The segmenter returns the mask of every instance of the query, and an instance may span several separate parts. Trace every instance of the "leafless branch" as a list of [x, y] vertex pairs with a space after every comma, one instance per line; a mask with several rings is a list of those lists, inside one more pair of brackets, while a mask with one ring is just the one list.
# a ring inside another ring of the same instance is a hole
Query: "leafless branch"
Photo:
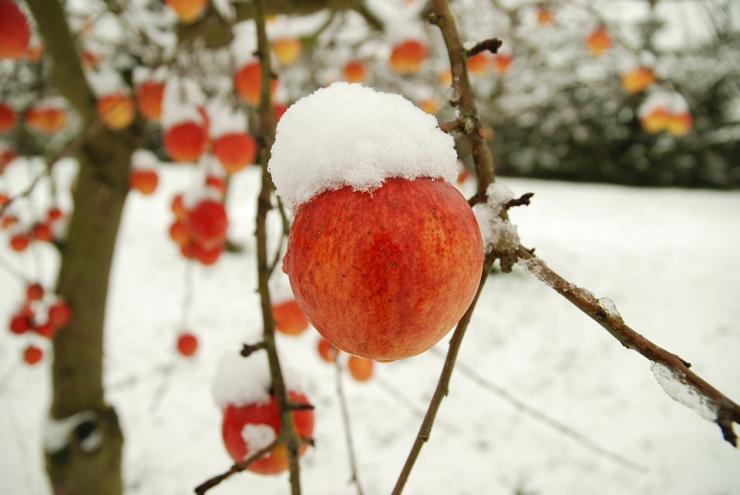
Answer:
[[214, 487], [233, 475], [243, 471], [274, 449], [279, 443], [277, 440], [266, 447], [261, 449], [245, 459], [232, 465], [230, 469], [223, 473], [207, 480], [195, 488], [194, 492], [198, 495], [203, 495], [210, 489]]
[[353, 441], [350, 418], [346, 398], [344, 392], [343, 385], [342, 368], [338, 360], [335, 360], [336, 380], [336, 389], [338, 398], [340, 405], [345, 436], [351, 473], [351, 477], [350, 481], [355, 484], [357, 495], [364, 495], [361, 483], [359, 477], [356, 459], [356, 455]]

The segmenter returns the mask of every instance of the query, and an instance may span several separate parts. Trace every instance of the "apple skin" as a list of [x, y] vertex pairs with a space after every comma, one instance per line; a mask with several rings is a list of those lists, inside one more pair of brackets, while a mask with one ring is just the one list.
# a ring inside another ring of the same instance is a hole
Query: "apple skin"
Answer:
[[297, 209], [282, 270], [288, 274], [296, 300], [311, 322], [326, 339], [342, 351], [377, 361], [391, 361], [419, 354], [434, 345], [458, 322], [473, 299], [480, 280], [483, 261], [483, 247], [479, 228], [471, 208], [455, 187], [443, 181], [423, 178], [414, 180], [391, 178], [371, 193], [354, 191], [349, 187], [322, 193]]
[[[269, 402], [239, 406], [229, 405], [224, 412], [222, 424], [222, 437], [227, 451], [234, 461], [239, 462], [254, 453], [246, 444], [242, 436], [242, 430], [247, 424], [258, 425], [266, 425], [272, 427], [277, 437], [281, 428], [280, 412], [276, 397], [271, 395]], [[288, 468], [288, 456], [286, 446], [278, 445], [267, 455], [251, 464], [248, 469], [254, 473], [269, 475], [281, 473]], [[314, 427], [314, 414], [312, 410], [292, 411], [292, 418], [298, 436], [304, 438], [312, 438]], [[304, 394], [288, 391], [288, 399], [295, 404], [309, 404], [308, 399]], [[302, 443], [299, 454], [303, 454], [308, 447], [307, 443]]]

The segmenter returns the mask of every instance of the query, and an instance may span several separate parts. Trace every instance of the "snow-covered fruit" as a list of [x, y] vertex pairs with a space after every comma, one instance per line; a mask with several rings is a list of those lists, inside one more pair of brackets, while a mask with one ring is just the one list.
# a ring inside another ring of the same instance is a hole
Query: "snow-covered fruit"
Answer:
[[275, 304], [272, 306], [272, 313], [275, 323], [277, 331], [287, 335], [300, 335], [308, 328], [309, 322], [306, 316], [297, 304], [295, 300], [290, 300]]
[[387, 361], [413, 356], [430, 348], [456, 324], [470, 304], [480, 281], [483, 259], [481, 232], [468, 202], [452, 184], [459, 173], [453, 139], [438, 128], [435, 119], [401, 96], [382, 93], [355, 84], [335, 83], [295, 102], [281, 119], [269, 166], [279, 195], [296, 212], [282, 268], [288, 275], [295, 299], [315, 328], [338, 349], [370, 360]]
[[20, 59], [27, 53], [30, 40], [30, 28], [25, 15], [17, 5], [14, 0], [0, 0], [0, 59]]
[[[277, 399], [274, 394], [270, 394], [268, 401], [248, 404], [240, 406], [228, 405], [223, 414], [222, 429], [222, 437], [227, 451], [235, 462], [243, 460], [258, 451], [270, 445], [279, 435], [281, 428], [280, 412]], [[253, 472], [268, 475], [281, 473], [288, 468], [288, 455], [286, 447], [281, 444], [273, 448], [268, 454], [251, 464], [248, 469]], [[297, 434], [300, 438], [312, 438], [314, 427], [314, 414], [312, 410], [298, 410], [292, 412], [292, 418]], [[310, 404], [305, 394], [288, 391], [288, 400], [295, 404]], [[303, 442], [299, 451], [301, 455], [307, 450], [308, 444]]]
[[445, 181], [420, 178], [412, 181], [392, 177], [371, 194], [355, 191], [350, 187], [322, 193], [299, 209], [292, 227], [284, 266], [297, 300], [319, 332], [339, 349], [359, 356], [382, 361], [396, 360], [423, 352], [442, 338], [458, 321], [472, 300], [480, 278], [483, 254], [480, 232], [472, 211], [459, 191]]

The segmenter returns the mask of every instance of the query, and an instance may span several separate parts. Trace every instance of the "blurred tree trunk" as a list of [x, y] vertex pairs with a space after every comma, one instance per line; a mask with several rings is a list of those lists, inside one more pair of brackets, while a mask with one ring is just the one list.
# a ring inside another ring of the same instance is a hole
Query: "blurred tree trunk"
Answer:
[[130, 157], [135, 147], [139, 127], [135, 125], [128, 130], [115, 133], [107, 130], [96, 120], [95, 99], [83, 73], [77, 51], [60, 0], [27, 0], [54, 67], [52, 81], [57, 90], [73, 105], [84, 121], [83, 134], [77, 153], [79, 168], [74, 194], [74, 207], [66, 240], [63, 245], [57, 292], [72, 307], [73, 315], [70, 324], [59, 330], [54, 339], [54, 359], [52, 376], [53, 396], [50, 414], [55, 421], [73, 417], [71, 429], [63, 446], [53, 452], [47, 452], [47, 468], [54, 493], [60, 495], [119, 495], [123, 493], [121, 462], [123, 437], [115, 410], [105, 403], [103, 384], [103, 354], [105, 313], [110, 271], [121, 214], [127, 193]]

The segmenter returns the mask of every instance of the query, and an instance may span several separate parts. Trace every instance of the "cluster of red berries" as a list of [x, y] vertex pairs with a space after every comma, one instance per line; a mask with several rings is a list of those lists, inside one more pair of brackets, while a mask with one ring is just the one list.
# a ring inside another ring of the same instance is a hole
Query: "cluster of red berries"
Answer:
[[[20, 307], [11, 317], [9, 324], [9, 331], [15, 335], [34, 334], [47, 339], [52, 339], [57, 331], [70, 323], [72, 316], [72, 310], [66, 302], [52, 295], [47, 294], [42, 285], [38, 283], [32, 283], [27, 286], [24, 300]], [[30, 343], [24, 350], [23, 359], [28, 365], [34, 365], [41, 361], [43, 354], [42, 348]]]
[[224, 249], [228, 224], [227, 214], [223, 202], [218, 199], [204, 198], [191, 207], [187, 207], [182, 195], [176, 195], [172, 202], [171, 207], [176, 219], [169, 228], [169, 236], [180, 248], [180, 252], [186, 259], [195, 260], [206, 266], [212, 265], [218, 261]]
[[[27, 229], [17, 229], [10, 237], [9, 244], [11, 249], [16, 252], [22, 252], [26, 250], [32, 241], [41, 242], [52, 242], [55, 238], [54, 228], [59, 221], [63, 218], [63, 214], [59, 208], [55, 207], [49, 209], [44, 219], [36, 222]], [[12, 214], [5, 214], [0, 219], [0, 229], [5, 230], [13, 230], [19, 223], [19, 218]]]

